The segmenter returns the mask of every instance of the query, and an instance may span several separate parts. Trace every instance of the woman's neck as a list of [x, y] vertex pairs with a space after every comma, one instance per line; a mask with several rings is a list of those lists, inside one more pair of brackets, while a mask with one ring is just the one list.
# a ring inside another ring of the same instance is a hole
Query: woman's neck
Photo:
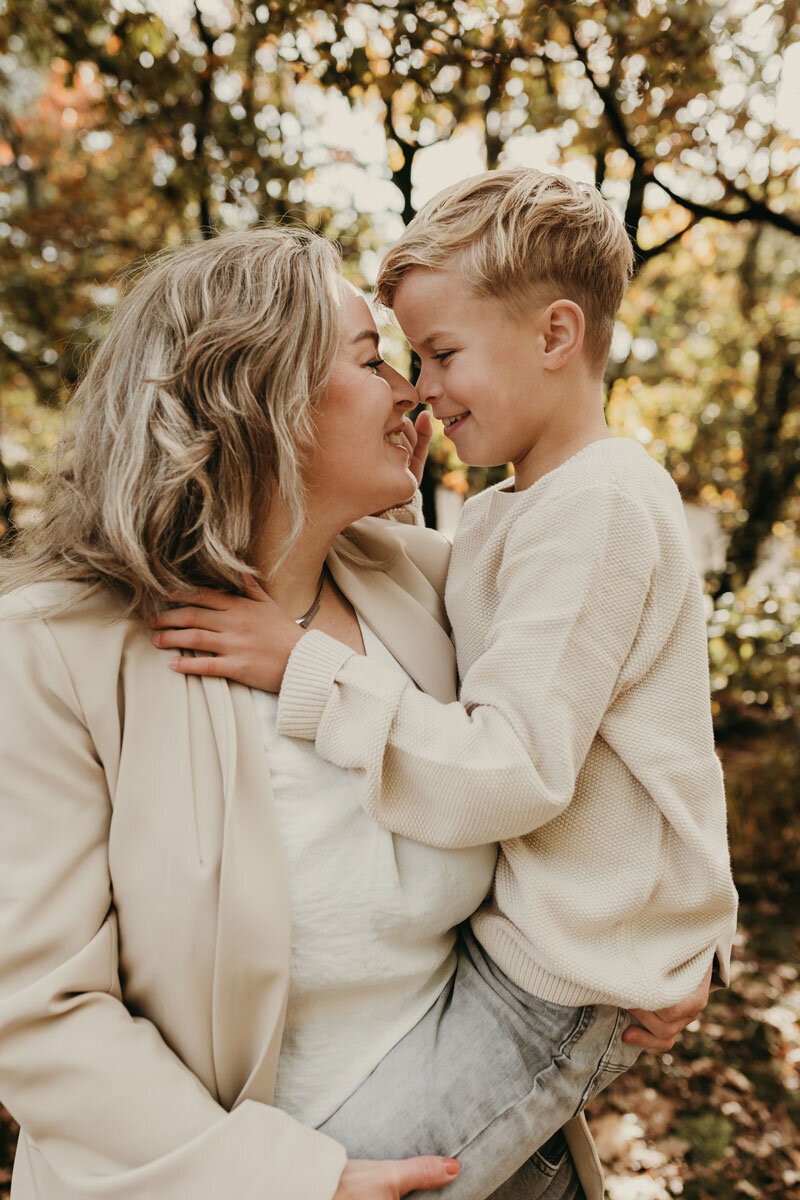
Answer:
[[273, 503], [260, 533], [254, 541], [252, 557], [272, 598], [290, 617], [299, 618], [310, 608], [317, 594], [325, 561], [337, 531], [325, 527], [321, 521], [307, 519], [287, 558], [282, 562], [275, 577], [271, 577], [270, 572], [280, 557], [281, 549], [287, 539], [289, 524], [285, 512], [279, 503]]

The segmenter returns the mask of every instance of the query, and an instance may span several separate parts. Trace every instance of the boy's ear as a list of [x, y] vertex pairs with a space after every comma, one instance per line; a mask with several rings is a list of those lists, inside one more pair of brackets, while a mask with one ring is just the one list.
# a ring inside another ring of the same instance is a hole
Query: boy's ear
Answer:
[[576, 303], [567, 299], [560, 299], [551, 303], [542, 313], [542, 332], [544, 340], [544, 355], [542, 364], [546, 370], [555, 370], [561, 368], [579, 352], [583, 344], [585, 328], [585, 319], [581, 307]]

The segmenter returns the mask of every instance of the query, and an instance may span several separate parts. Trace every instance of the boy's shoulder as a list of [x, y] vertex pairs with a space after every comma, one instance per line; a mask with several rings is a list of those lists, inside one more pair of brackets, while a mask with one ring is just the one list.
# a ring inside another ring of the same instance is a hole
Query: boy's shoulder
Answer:
[[619, 538], [630, 543], [642, 538], [650, 545], [652, 554], [685, 557], [689, 549], [681, 496], [670, 474], [634, 439], [610, 437], [590, 444], [524, 490], [515, 493], [512, 480], [504, 481], [465, 502], [454, 539], [454, 546], [463, 552], [464, 547], [482, 540], [492, 531], [514, 544], [534, 546], [545, 532], [549, 542], [557, 529], [566, 540], [578, 543], [597, 534], [604, 521], [618, 532]]
[[591, 492], [618, 491], [645, 505], [649, 503], [680, 503], [679, 492], [669, 472], [654, 459], [637, 440], [623, 437], [609, 437], [590, 444], [541, 479], [529, 490], [532, 494], [539, 488], [538, 495], [532, 495], [532, 500], [584, 491]]

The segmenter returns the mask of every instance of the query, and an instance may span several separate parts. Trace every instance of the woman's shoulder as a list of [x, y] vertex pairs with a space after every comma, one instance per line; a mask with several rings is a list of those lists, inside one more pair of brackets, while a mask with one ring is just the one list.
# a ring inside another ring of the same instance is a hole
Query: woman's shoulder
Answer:
[[60, 618], [78, 621], [114, 620], [115, 614], [119, 620], [118, 602], [109, 589], [101, 587], [88, 587], [83, 583], [64, 580], [49, 580], [26, 584], [0, 595], [0, 620], [27, 619], [39, 619], [56, 620]]
[[344, 535], [349, 543], [364, 555], [369, 564], [382, 568], [391, 574], [393, 565], [401, 561], [413, 564], [439, 591], [443, 591], [452, 548], [449, 540], [436, 530], [370, 515], [354, 523]]

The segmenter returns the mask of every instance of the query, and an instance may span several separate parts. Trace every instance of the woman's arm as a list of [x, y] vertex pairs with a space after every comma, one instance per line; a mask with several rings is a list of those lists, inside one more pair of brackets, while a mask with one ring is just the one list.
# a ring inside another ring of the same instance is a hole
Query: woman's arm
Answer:
[[44, 620], [0, 619], [0, 763], [0, 1097], [67, 1191], [99, 1200], [173, 1200], [177, 1196], [257, 1198], [273, 1195], [304, 1200], [401, 1195], [400, 1184], [435, 1186], [450, 1179], [441, 1163], [371, 1164], [348, 1164], [343, 1147], [269, 1106], [248, 1100], [228, 1113], [166, 1044], [151, 1021], [132, 1016], [123, 1003], [118, 975], [117, 928], [108, 867], [108, 840], [111, 806], [105, 773], [81, 715], [80, 705], [56, 642]]

